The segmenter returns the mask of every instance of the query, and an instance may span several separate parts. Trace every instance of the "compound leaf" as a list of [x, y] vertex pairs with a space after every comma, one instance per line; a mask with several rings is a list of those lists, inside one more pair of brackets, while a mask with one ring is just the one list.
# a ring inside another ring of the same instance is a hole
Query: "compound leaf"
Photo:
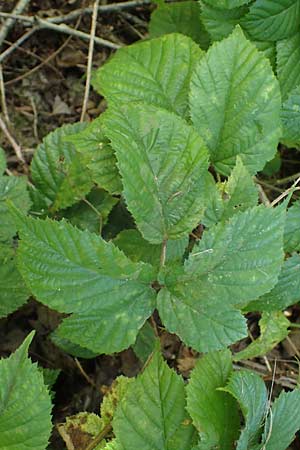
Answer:
[[[160, 274], [161, 282], [165, 287], [159, 292], [157, 304], [161, 319], [170, 332], [178, 334], [186, 344], [201, 352], [222, 348], [244, 337], [246, 333], [245, 322], [239, 311], [235, 309], [237, 305], [241, 306], [247, 304], [252, 299], [270, 291], [277, 281], [283, 260], [282, 239], [285, 214], [283, 208], [271, 209], [260, 206], [235, 215], [227, 222], [222, 222], [205, 232], [199, 244], [195, 246], [184, 266], [184, 270], [177, 272], [173, 269]], [[188, 320], [189, 326], [185, 326]]]
[[193, 74], [191, 81], [190, 103], [192, 120], [196, 128], [208, 147], [212, 161], [219, 172], [228, 175], [236, 160], [236, 156], [240, 155], [243, 162], [251, 174], [263, 168], [266, 162], [274, 156], [281, 133], [280, 111], [281, 107], [280, 89], [269, 62], [244, 36], [239, 27], [226, 39], [219, 43], [214, 44], [200, 61]]
[[90, 173], [82, 164], [81, 157], [76, 151], [74, 145], [66, 141], [64, 137], [75, 133], [83, 129], [84, 125], [77, 123], [78, 124], [66, 125], [57, 129], [46, 136], [35, 152], [31, 165], [31, 173], [33, 182], [43, 199], [45, 208], [50, 208], [54, 211], [73, 205], [91, 190], [93, 183]]
[[29, 292], [25, 285], [16, 265], [15, 253], [11, 247], [0, 244], [0, 318], [8, 315], [16, 310], [23, 305], [29, 296]]
[[47, 446], [51, 431], [51, 410], [52, 406], [49, 393], [47, 388], [44, 384], [43, 375], [35, 363], [33, 365], [27, 355], [29, 346], [34, 334], [32, 332], [25, 340], [21, 346], [9, 358], [0, 360], [0, 433], [1, 439], [0, 446], [1, 450], [40, 450], [44, 450]]
[[243, 350], [234, 355], [234, 360], [239, 361], [245, 359], [249, 359], [260, 356], [263, 356], [270, 351], [279, 343], [287, 337], [289, 332], [287, 328], [291, 325], [289, 321], [284, 315], [281, 311], [275, 311], [273, 312], [263, 312], [262, 316], [259, 322], [260, 330], [260, 336], [255, 340], [247, 347]]
[[283, 102], [281, 114], [281, 118], [283, 127], [282, 139], [281, 140], [284, 144], [290, 147], [300, 147], [300, 86], [296, 86], [290, 93], [287, 99]]
[[200, 20], [200, 8], [198, 3], [193, 1], [187, 1], [183, 2], [176, 2], [169, 4], [164, 3], [155, 10], [151, 15], [151, 19], [149, 25], [150, 38], [158, 37], [162, 35], [175, 32], [183, 34], [191, 38], [200, 45], [201, 48], [205, 50], [208, 48], [210, 42], [210, 38], [208, 34]]
[[262, 422], [267, 411], [268, 397], [265, 385], [262, 379], [256, 374], [252, 372], [244, 370], [237, 372], [233, 372], [226, 387], [223, 390], [231, 394], [239, 403], [245, 419], [245, 424], [237, 444], [237, 450], [245, 450], [252, 449], [254, 445], [258, 444], [259, 439], [262, 431]]
[[174, 33], [133, 45], [119, 50], [110, 61], [95, 73], [93, 84], [96, 89], [107, 98], [109, 104], [117, 101], [117, 108], [121, 104], [139, 101], [169, 110], [185, 117], [188, 113], [188, 93], [190, 78], [196, 64], [204, 53], [189, 37]]
[[212, 449], [215, 448], [222, 448], [222, 450], [231, 450], [233, 447], [233, 442], [237, 438], [239, 429], [239, 418], [237, 404], [235, 400], [228, 393], [218, 390], [226, 385], [228, 379], [232, 371], [231, 355], [229, 350], [225, 350], [221, 352], [213, 352], [206, 355], [199, 360], [192, 372], [190, 381], [187, 387], [187, 409], [192, 418], [194, 424], [200, 433], [201, 443], [200, 448]]
[[221, 40], [229, 35], [239, 23], [241, 19], [249, 10], [247, 6], [243, 6], [236, 8], [228, 10], [229, 9], [220, 9], [215, 4], [208, 4], [208, 2], [201, 1], [201, 19], [213, 41], [217, 41]]
[[28, 191], [27, 190], [27, 177], [7, 176], [0, 176], [0, 215], [1, 219], [0, 226], [0, 242], [6, 242], [11, 240], [15, 236], [17, 229], [14, 219], [9, 210], [7, 205], [7, 201], [11, 202], [21, 211], [25, 213], [29, 210], [31, 204]]
[[295, 437], [295, 433], [300, 429], [300, 389], [295, 389], [294, 391], [288, 392], [281, 392], [280, 396], [275, 400], [272, 409], [272, 414], [269, 413], [266, 421], [263, 439], [264, 446], [262, 447], [266, 450], [286, 450]]
[[138, 227], [145, 239], [154, 244], [158, 244], [168, 239], [179, 239], [190, 232], [199, 222], [204, 212], [206, 193], [205, 189], [208, 164], [208, 153], [202, 140], [192, 127], [180, 118], [173, 114], [155, 107], [138, 104], [116, 109], [111, 109], [103, 115], [104, 131], [111, 140], [116, 154], [124, 188], [124, 194], [129, 209], [136, 221]]
[[62, 322], [57, 331], [57, 335], [96, 353], [111, 353], [126, 348], [134, 342], [138, 331], [152, 312], [154, 305], [155, 294], [151, 287], [151, 283], [155, 278], [155, 273], [151, 266], [142, 263], [136, 264], [131, 261], [111, 243], [107, 243], [100, 237], [87, 231], [81, 231], [64, 221], [56, 222], [48, 219], [44, 221], [19, 217], [19, 224], [21, 241], [19, 248], [19, 268], [28, 286], [39, 301], [58, 311], [73, 314]]
[[278, 282], [272, 290], [261, 297], [257, 300], [250, 303], [246, 306], [247, 311], [276, 311], [283, 310], [292, 305], [300, 300], [300, 255], [296, 254], [285, 260], [278, 278]]
[[274, 41], [281, 40], [291, 36], [298, 31], [300, 18], [300, 0], [256, 0], [250, 7], [249, 13], [242, 19], [241, 24], [246, 31], [255, 39], [259, 40]]
[[124, 450], [167, 450], [190, 449], [193, 443], [194, 431], [189, 417], [185, 410], [185, 395], [184, 382], [163, 360], [160, 352], [156, 351], [143, 373], [132, 383], [128, 387], [127, 393], [118, 406], [113, 423], [113, 428], [117, 439]]
[[85, 128], [81, 129], [75, 134], [66, 137], [65, 141], [73, 143], [76, 149], [85, 162], [86, 167], [90, 170], [91, 176], [94, 182], [112, 194], [118, 194], [122, 192], [122, 184], [116, 163], [116, 158], [114, 152], [109, 143], [108, 139], [104, 135], [100, 123], [100, 116], [86, 126]]
[[287, 39], [282, 40], [277, 42], [277, 76], [280, 84], [283, 100], [286, 100], [291, 91], [299, 85], [300, 85], [300, 31], [293, 36]]

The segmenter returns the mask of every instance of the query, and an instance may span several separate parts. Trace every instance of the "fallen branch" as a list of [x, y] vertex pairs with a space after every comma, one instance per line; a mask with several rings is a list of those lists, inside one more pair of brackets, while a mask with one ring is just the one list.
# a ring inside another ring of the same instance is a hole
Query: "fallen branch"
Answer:
[[[16, 20], [12, 17], [8, 17], [4, 24], [3, 25], [0, 30], [0, 47], [1, 47], [9, 31], [13, 25], [15, 21]], [[13, 14], [16, 15], [21, 14], [24, 10], [30, 1], [31, 0], [19, 0], [19, 1], [13, 11]]]
[[[42, 19], [36, 16], [33, 17], [29, 16], [20, 15], [12, 13], [8, 13], [0, 12], [0, 17], [8, 17], [26, 23], [26, 24], [34, 26], [36, 30], [45, 29], [49, 29], [60, 33], [64, 33], [72, 36], [80, 38], [87, 41], [90, 41], [90, 35], [86, 33], [79, 30], [76, 30], [64, 24], [59, 24], [53, 23], [48, 19]], [[102, 38], [94, 36], [94, 42], [99, 45], [114, 49], [120, 48], [120, 45], [114, 43]]]
[[90, 39], [88, 56], [87, 71], [85, 89], [84, 97], [81, 115], [80, 121], [83, 122], [84, 120], [87, 108], [88, 101], [90, 89], [91, 74], [93, 57], [94, 49], [94, 43], [96, 30], [97, 20], [98, 8], [99, 4], [99, 0], [95, 0], [94, 5], [92, 18], [92, 22], [90, 35]]
[[7, 127], [4, 121], [3, 121], [1, 117], [0, 118], [0, 127], [13, 148], [18, 159], [20, 161], [24, 164], [26, 163], [22, 153], [21, 148], [9, 132]]

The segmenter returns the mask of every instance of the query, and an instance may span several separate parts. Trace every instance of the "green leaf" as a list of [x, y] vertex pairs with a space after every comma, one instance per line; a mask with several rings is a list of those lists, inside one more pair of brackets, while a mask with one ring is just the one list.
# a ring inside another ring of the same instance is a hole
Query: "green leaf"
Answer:
[[99, 352], [93, 352], [79, 345], [72, 342], [65, 338], [60, 337], [57, 333], [56, 331], [55, 331], [51, 333], [50, 337], [52, 342], [58, 347], [65, 352], [73, 356], [86, 359], [91, 359], [95, 358], [99, 356]]
[[249, 13], [242, 19], [241, 23], [243, 27], [254, 39], [260, 40], [275, 41], [284, 39], [296, 33], [299, 29], [300, 13], [300, 0], [256, 0], [250, 7]]
[[280, 112], [281, 107], [280, 90], [269, 63], [266, 59], [244, 36], [240, 28], [236, 28], [234, 32], [226, 39], [219, 43], [214, 44], [200, 61], [192, 77], [190, 102], [192, 119], [195, 126], [207, 145], [210, 152], [212, 161], [219, 172], [228, 175], [236, 160], [236, 156], [240, 155], [243, 163], [251, 174], [263, 168], [266, 162], [274, 156], [281, 133]]
[[179, 239], [190, 232], [199, 222], [204, 212], [205, 206], [205, 187], [208, 164], [208, 156], [206, 148], [198, 134], [182, 119], [171, 113], [154, 107], [136, 104], [108, 111], [102, 116], [106, 135], [111, 139], [113, 147], [116, 152], [119, 169], [122, 176], [125, 196], [128, 208], [135, 218], [138, 227], [145, 239], [154, 244], [159, 244], [168, 239]]
[[113, 382], [109, 390], [105, 395], [102, 401], [100, 409], [101, 413], [101, 418], [104, 426], [111, 424], [114, 416], [116, 412], [117, 407], [119, 403], [126, 394], [130, 385], [130, 384], [134, 383], [134, 379], [125, 377], [121, 375], [116, 378]]
[[231, 394], [240, 404], [245, 420], [245, 424], [237, 444], [237, 450], [245, 450], [252, 449], [254, 445], [258, 443], [262, 430], [261, 431], [262, 424], [266, 411], [268, 400], [267, 390], [263, 381], [258, 375], [252, 372], [244, 370], [241, 371], [232, 373], [232, 374], [227, 385], [223, 390]]
[[210, 226], [222, 220], [227, 220], [239, 211], [243, 211], [252, 206], [256, 206], [258, 202], [258, 190], [254, 182], [253, 177], [250, 176], [247, 170], [244, 166], [239, 156], [238, 155], [236, 164], [227, 182], [224, 183], [220, 186], [216, 185], [215, 189], [210, 191], [213, 193], [205, 213], [205, 219], [203, 222], [205, 226]]
[[287, 99], [283, 102], [281, 114], [281, 118], [283, 127], [283, 132], [281, 142], [290, 147], [300, 147], [300, 86], [296, 86], [290, 93]]
[[84, 230], [86, 229], [97, 234], [101, 233], [103, 226], [107, 223], [108, 217], [113, 207], [118, 203], [119, 199], [111, 196], [109, 193], [101, 189], [93, 189], [86, 197], [85, 201], [82, 201], [65, 210], [60, 211], [57, 215], [58, 218], [65, 218], [72, 224], [77, 227]]
[[300, 31], [293, 36], [287, 39], [277, 42], [277, 76], [280, 84], [283, 100], [286, 100], [289, 95], [293, 89], [300, 85]]
[[132, 348], [139, 359], [145, 364], [149, 356], [154, 349], [155, 345], [156, 339], [153, 328], [147, 320], [139, 332], [135, 343]]
[[262, 171], [263, 174], [269, 177], [273, 176], [274, 175], [279, 172], [280, 169], [282, 164], [281, 156], [279, 151], [278, 150], [274, 158], [268, 162], [267, 162]]
[[237, 156], [236, 164], [232, 171], [227, 183], [225, 186], [225, 194], [228, 196], [225, 205], [225, 210], [221, 219], [225, 220], [229, 218], [234, 214], [239, 211], [244, 211], [248, 208], [257, 205], [258, 201], [258, 191], [257, 187], [254, 183], [253, 179], [243, 164], [241, 158]]
[[182, 271], [177, 272], [172, 268], [166, 274], [160, 273], [160, 282], [166, 286], [159, 293], [157, 303], [160, 316], [164, 324], [170, 332], [178, 334], [185, 343], [199, 351], [204, 352], [222, 348], [246, 336], [246, 328], [244, 319], [236, 307], [247, 304], [251, 299], [258, 297], [271, 289], [276, 284], [279, 272], [283, 261], [282, 238], [285, 215], [283, 208], [273, 209], [259, 206], [237, 214], [226, 223], [222, 222], [203, 234], [201, 241], [194, 248]]
[[151, 266], [142, 263], [138, 264], [133, 263], [118, 249], [111, 243], [107, 243], [100, 237], [87, 231], [81, 231], [64, 221], [56, 222], [48, 219], [44, 221], [20, 217], [19, 224], [21, 241], [19, 248], [19, 268], [28, 286], [39, 301], [58, 311], [73, 314], [62, 322], [57, 331], [57, 335], [96, 353], [111, 353], [128, 347], [134, 342], [138, 331], [154, 309], [155, 292], [151, 288], [151, 283], [155, 278], [155, 272]]
[[0, 242], [6, 242], [11, 240], [15, 236], [17, 229], [13, 218], [7, 206], [7, 200], [13, 203], [19, 211], [26, 213], [29, 209], [31, 204], [27, 188], [27, 178], [24, 176], [20, 177], [10, 176], [0, 176], [0, 215], [1, 219], [0, 226]]
[[295, 251], [300, 251], [300, 202], [298, 201], [293, 203], [293, 204], [287, 211], [287, 215], [285, 227], [284, 232], [284, 248], [285, 252], [291, 253]]
[[185, 392], [183, 379], [169, 368], [162, 358], [159, 351], [156, 351], [146, 369], [129, 387], [127, 393], [118, 406], [113, 423], [113, 428], [117, 439], [124, 450], [175, 450], [192, 448], [194, 431], [185, 409]]
[[250, 0], [205, 0], [206, 3], [217, 8], [224, 9], [231, 9], [239, 7], [246, 4], [250, 2]]
[[300, 279], [299, 275], [300, 267], [300, 255], [296, 254], [284, 261], [277, 283], [273, 289], [255, 301], [253, 301], [247, 305], [246, 310], [249, 311], [276, 311], [283, 310], [296, 303], [300, 300]]
[[198, 43], [202, 49], [206, 50], [208, 47], [210, 42], [210, 38], [200, 19], [200, 8], [198, 3], [194, 1], [187, 1], [183, 2], [176, 2], [169, 4], [164, 4], [157, 8], [151, 15], [149, 26], [150, 37], [153, 38], [161, 36], [165, 34], [177, 32], [190, 37], [194, 41]]
[[215, 4], [215, 2], [210, 2], [214, 4], [210, 4], [206, 1], [200, 1], [201, 7], [201, 18], [207, 30], [213, 41], [217, 41], [221, 40], [226, 37], [234, 30], [235, 26], [239, 23], [241, 19], [249, 10], [247, 6], [243, 6], [241, 7], [228, 10], [224, 9], [219, 9]]
[[263, 435], [264, 450], [286, 450], [295, 437], [295, 433], [300, 429], [300, 392], [298, 388], [291, 392], [281, 392], [280, 396], [275, 401], [272, 407], [272, 414], [269, 414], [265, 425], [264, 437]]
[[[137, 262], [141, 261], [149, 263], [155, 266], [159, 266], [161, 253], [161, 245], [153, 244], [150, 243], [144, 239], [138, 230], [130, 229], [121, 231], [114, 240], [114, 244], [128, 256], [132, 261]], [[187, 235], [179, 240], [171, 241], [167, 241], [166, 256], [166, 261], [182, 260], [184, 252], [188, 244], [189, 237]]]
[[24, 304], [29, 296], [29, 292], [25, 285], [16, 265], [15, 253], [11, 247], [0, 244], [0, 317], [4, 317], [18, 309], [18, 308]]
[[75, 148], [72, 144], [65, 141], [65, 136], [72, 134], [83, 129], [84, 125], [78, 123], [70, 125], [66, 125], [57, 129], [46, 136], [35, 152], [31, 165], [31, 172], [33, 183], [40, 193], [44, 198], [44, 208], [50, 208], [54, 211], [70, 206], [78, 201], [91, 190], [93, 183], [89, 172], [82, 163], [80, 155], [76, 152]]
[[94, 74], [93, 85], [100, 93], [106, 97], [109, 103], [115, 103], [117, 108], [120, 104], [139, 101], [169, 110], [185, 117], [188, 116], [188, 94], [190, 78], [195, 66], [204, 53], [189, 37], [174, 33], [119, 49], [112, 59]]
[[191, 375], [190, 381], [187, 387], [187, 409], [193, 420], [194, 425], [198, 429], [201, 439], [201, 445], [208, 450], [215, 448], [222, 448], [222, 450], [232, 450], [234, 440], [238, 437], [239, 423], [239, 419], [237, 403], [228, 393], [219, 391], [218, 388], [224, 387], [232, 371], [231, 352], [228, 350], [220, 352], [213, 352], [201, 358], [197, 363]]
[[270, 351], [279, 343], [287, 337], [289, 333], [288, 328], [290, 324], [289, 320], [285, 317], [283, 313], [279, 311], [272, 312], [263, 312], [262, 316], [259, 322], [260, 330], [260, 336], [247, 347], [243, 350], [239, 352], [234, 355], [234, 360], [239, 361], [245, 359], [249, 359], [260, 356], [263, 356]]
[[108, 140], [103, 133], [100, 124], [100, 116], [90, 123], [83, 129], [80, 129], [76, 134], [72, 134], [66, 137], [64, 140], [72, 143], [80, 154], [80, 157], [84, 160], [86, 167], [90, 170], [91, 176], [94, 182], [112, 194], [118, 194], [122, 192], [122, 184], [116, 163], [116, 158], [113, 150], [110, 145]]
[[36, 364], [32, 364], [30, 360], [27, 356], [28, 348], [33, 337], [32, 332], [25, 340], [18, 350], [8, 358], [0, 360], [0, 429], [1, 441], [0, 446], [1, 450], [44, 450], [46, 448], [51, 431], [51, 402], [49, 393], [44, 383], [42, 374]]
[[7, 166], [6, 165], [6, 156], [5, 152], [1, 146], [0, 149], [0, 174], [1, 176], [4, 172]]

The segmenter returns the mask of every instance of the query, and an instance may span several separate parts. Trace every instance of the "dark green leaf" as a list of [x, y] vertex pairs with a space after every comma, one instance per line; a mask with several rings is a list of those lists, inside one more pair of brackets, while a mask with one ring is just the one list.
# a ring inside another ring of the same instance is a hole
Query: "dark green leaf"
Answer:
[[201, 358], [192, 372], [189, 384], [187, 388], [187, 409], [193, 420], [194, 425], [198, 429], [201, 439], [201, 443], [200, 448], [205, 448], [208, 450], [219, 448], [223, 450], [232, 450], [234, 442], [238, 435], [239, 425], [239, 416], [236, 402], [228, 393], [219, 391], [217, 389], [225, 386], [232, 371], [231, 355], [229, 349], [221, 352], [213, 352]]

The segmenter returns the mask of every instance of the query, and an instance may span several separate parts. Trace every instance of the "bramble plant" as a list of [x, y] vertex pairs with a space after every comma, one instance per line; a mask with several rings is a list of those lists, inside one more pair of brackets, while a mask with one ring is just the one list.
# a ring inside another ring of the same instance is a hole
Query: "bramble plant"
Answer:
[[[52, 335], [53, 342], [70, 354], [85, 358], [118, 352], [132, 346], [146, 366], [135, 380], [117, 382], [115, 402], [105, 399], [100, 416], [86, 413], [83, 421], [69, 418], [65, 425], [66, 434], [70, 423], [96, 439], [93, 448], [111, 450], [231, 450], [286, 450], [300, 426], [300, 391], [282, 392], [273, 404], [262, 379], [251, 371], [233, 371], [232, 361], [264, 355], [288, 335], [290, 323], [282, 311], [299, 300], [300, 260], [299, 201], [286, 210], [287, 203], [259, 204], [259, 191], [255, 177], [276, 155], [279, 142], [295, 148], [300, 144], [300, 74], [299, 41], [300, 1], [244, 0], [201, 1], [159, 4], [150, 21], [150, 39], [121, 49], [93, 75], [93, 86], [107, 99], [108, 109], [91, 123], [67, 125], [47, 135], [35, 152], [31, 165], [31, 184], [26, 192], [24, 178], [2, 176], [0, 183], [0, 240], [2, 251], [0, 316], [5, 317], [23, 304], [30, 295], [51, 309], [67, 315]], [[44, 450], [50, 433], [50, 398], [39, 371], [26, 357], [31, 336], [11, 357], [0, 362], [0, 436], [0, 449], [24, 449]], [[192, 372], [188, 385], [164, 362], [148, 319], [156, 312], [164, 327], [196, 351], [205, 353]], [[260, 337], [233, 357], [227, 347], [248, 336], [245, 312], [260, 311]], [[44, 415], [37, 426], [23, 411], [33, 402]], [[24, 397], [20, 393], [29, 376], [37, 378]], [[17, 230], [19, 238], [16, 263], [13, 237]], [[109, 226], [113, 213], [122, 218]], [[5, 168], [4, 156], [0, 153], [2, 174]], [[113, 432], [104, 432], [112, 424]]]

